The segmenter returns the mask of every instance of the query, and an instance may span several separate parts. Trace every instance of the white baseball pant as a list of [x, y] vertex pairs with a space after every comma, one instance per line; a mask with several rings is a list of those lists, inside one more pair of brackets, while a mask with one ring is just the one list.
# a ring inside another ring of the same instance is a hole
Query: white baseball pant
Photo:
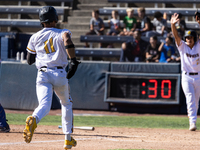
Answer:
[[183, 72], [182, 75], [182, 85], [183, 91], [185, 95], [186, 98], [187, 110], [190, 124], [195, 123], [196, 123], [198, 110], [199, 105], [200, 89], [200, 76], [198, 75], [189, 75], [184, 73], [186, 72]]
[[68, 134], [72, 133], [73, 125], [73, 117], [72, 104], [72, 100], [69, 94], [68, 80], [66, 77], [67, 72], [63, 69], [51, 68], [44, 68], [43, 71], [38, 70], [36, 85], [36, 90], [39, 104], [37, 108], [34, 111], [32, 115], [37, 117], [38, 118], [38, 122], [37, 123], [44, 117], [48, 114], [51, 108], [53, 92], [53, 90], [60, 100], [62, 112], [62, 126], [63, 132], [64, 134]]

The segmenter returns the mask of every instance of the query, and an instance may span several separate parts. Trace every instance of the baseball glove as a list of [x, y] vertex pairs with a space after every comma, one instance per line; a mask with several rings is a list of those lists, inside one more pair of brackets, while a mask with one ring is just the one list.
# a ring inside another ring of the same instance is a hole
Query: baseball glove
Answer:
[[76, 71], [78, 66], [81, 62], [80, 62], [76, 60], [76, 56], [75, 58], [70, 59], [69, 65], [69, 69], [67, 73], [67, 79], [69, 79], [74, 75]]

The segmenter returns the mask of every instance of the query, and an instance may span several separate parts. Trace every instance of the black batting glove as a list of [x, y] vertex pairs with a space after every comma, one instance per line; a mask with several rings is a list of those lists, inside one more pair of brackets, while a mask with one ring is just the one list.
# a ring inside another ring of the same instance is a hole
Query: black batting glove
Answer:
[[69, 79], [74, 75], [76, 71], [78, 66], [81, 62], [77, 61], [76, 58], [76, 57], [72, 58], [71, 58], [69, 62], [69, 69], [67, 73], [67, 79]]

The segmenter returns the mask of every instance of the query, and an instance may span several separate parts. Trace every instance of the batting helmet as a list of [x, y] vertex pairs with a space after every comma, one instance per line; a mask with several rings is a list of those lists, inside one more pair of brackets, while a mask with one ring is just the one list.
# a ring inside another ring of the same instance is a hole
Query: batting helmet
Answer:
[[41, 23], [51, 22], [55, 21], [57, 24], [58, 20], [58, 16], [55, 8], [51, 6], [45, 6], [41, 8], [39, 12], [39, 18]]
[[197, 40], [197, 33], [193, 30], [188, 30], [185, 32], [184, 39], [185, 41], [186, 39], [186, 37], [190, 36], [194, 37], [194, 42], [198, 41]]

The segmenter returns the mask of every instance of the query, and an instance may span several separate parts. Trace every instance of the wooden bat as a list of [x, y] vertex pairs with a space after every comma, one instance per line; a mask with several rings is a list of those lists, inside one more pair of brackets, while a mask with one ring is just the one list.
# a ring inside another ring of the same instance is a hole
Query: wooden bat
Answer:
[[[74, 127], [74, 129], [87, 130], [94, 131], [95, 128], [94, 127], [82, 126], [80, 127]], [[63, 127], [60, 125], [57, 127], [60, 129]]]

